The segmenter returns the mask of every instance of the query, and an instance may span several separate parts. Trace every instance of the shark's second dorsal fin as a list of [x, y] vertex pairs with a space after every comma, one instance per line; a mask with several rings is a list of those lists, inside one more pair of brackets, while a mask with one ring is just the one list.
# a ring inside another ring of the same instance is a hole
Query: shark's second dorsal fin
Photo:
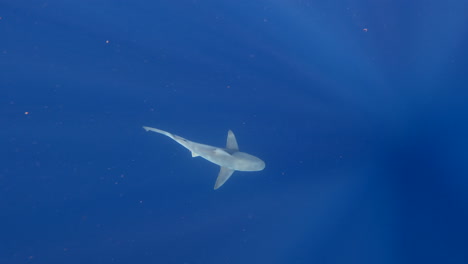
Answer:
[[227, 139], [226, 148], [230, 150], [234, 150], [238, 151], [239, 149], [234, 133], [230, 130], [229, 129]]

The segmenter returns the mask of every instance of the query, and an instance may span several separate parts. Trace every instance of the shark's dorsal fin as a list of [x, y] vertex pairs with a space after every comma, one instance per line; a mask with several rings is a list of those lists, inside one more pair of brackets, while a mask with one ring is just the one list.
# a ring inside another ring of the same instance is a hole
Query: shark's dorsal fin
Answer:
[[213, 152], [218, 155], [230, 155], [229, 153], [222, 149], [216, 148], [212, 150], [214, 151]]
[[214, 187], [215, 190], [222, 186], [230, 177], [233, 173], [235, 171], [231, 169], [226, 167], [221, 167]]
[[238, 151], [239, 149], [234, 133], [230, 130], [229, 129], [227, 139], [226, 148], [230, 150], [234, 150]]

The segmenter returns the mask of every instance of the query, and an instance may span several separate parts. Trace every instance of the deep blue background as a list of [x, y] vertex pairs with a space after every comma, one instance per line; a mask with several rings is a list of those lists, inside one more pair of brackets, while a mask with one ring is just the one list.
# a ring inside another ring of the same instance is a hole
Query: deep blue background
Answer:
[[[0, 0], [0, 263], [204, 263], [468, 263], [468, 91], [468, 2], [463, 0], [367, 1], [165, 0]], [[142, 125], [157, 127], [198, 142], [223, 146], [228, 128], [235, 132], [241, 149], [265, 159], [266, 170], [254, 173], [237, 172], [219, 191], [212, 190], [219, 168], [197, 157], [164, 136], [143, 131]]]

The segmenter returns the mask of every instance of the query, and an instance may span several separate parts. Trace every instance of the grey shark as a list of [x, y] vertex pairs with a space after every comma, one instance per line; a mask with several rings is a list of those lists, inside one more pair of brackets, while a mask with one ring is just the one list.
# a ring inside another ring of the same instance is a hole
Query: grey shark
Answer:
[[265, 167], [265, 163], [260, 159], [252, 155], [240, 151], [234, 134], [230, 129], [228, 132], [226, 148], [220, 148], [190, 141], [181, 137], [159, 129], [143, 126], [146, 131], [151, 131], [162, 134], [169, 137], [186, 148], [191, 151], [192, 157], [197, 157], [199, 156], [221, 167], [214, 188], [215, 190], [222, 186], [231, 176], [236, 171], [262, 171]]

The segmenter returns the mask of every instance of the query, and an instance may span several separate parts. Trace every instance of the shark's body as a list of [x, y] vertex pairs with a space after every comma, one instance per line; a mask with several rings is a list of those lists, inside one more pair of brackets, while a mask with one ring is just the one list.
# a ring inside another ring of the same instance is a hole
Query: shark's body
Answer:
[[220, 148], [190, 141], [181, 137], [159, 129], [144, 126], [143, 128], [147, 131], [153, 131], [167, 136], [191, 151], [193, 157], [202, 157], [211, 162], [220, 166], [221, 168], [215, 184], [214, 189], [217, 189], [224, 184], [235, 171], [260, 171], [264, 169], [265, 164], [261, 159], [246, 153], [239, 151], [238, 145], [235, 137], [232, 131], [230, 129], [228, 132], [226, 148]]

